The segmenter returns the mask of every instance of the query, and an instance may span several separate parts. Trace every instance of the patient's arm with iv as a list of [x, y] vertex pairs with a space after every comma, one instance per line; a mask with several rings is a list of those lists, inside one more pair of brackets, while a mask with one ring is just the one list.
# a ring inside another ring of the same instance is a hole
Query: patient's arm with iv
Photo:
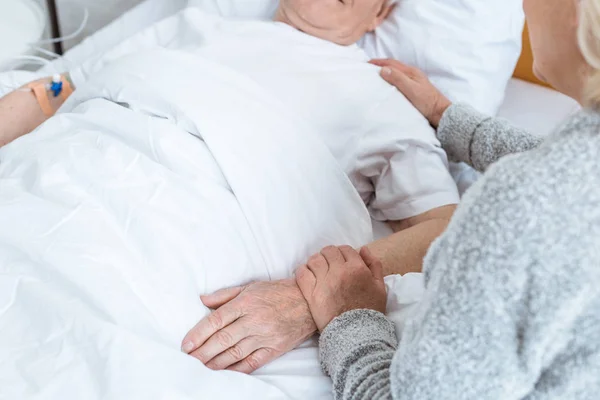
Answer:
[[57, 77], [42, 78], [12, 92], [0, 99], [0, 147], [5, 145], [33, 131], [54, 114], [72, 93], [72, 86], [67, 75], [60, 75], [60, 83]]
[[[179, 29], [180, 23], [173, 23], [173, 19], [185, 19], [185, 14], [180, 13], [161, 22], [147, 28], [103, 53], [94, 56], [72, 69], [69, 74], [62, 75], [64, 79], [64, 84], [68, 83], [71, 88], [78, 84], [80, 85], [95, 73], [114, 60], [131, 53], [132, 49], [139, 51], [161, 46], [168, 47], [180, 33]], [[52, 116], [65, 101], [65, 91], [61, 96], [49, 98], [50, 107], [44, 111], [36, 96], [32, 95], [32, 90], [26, 86], [11, 93], [0, 100], [0, 147], [5, 145], [26, 134], [31, 132]], [[33, 84], [47, 84], [52, 83], [52, 78], [45, 78]]]

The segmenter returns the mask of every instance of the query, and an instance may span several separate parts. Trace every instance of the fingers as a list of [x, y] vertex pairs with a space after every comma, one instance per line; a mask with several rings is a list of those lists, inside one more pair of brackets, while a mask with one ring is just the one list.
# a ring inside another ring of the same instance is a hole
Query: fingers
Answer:
[[[247, 329], [242, 318], [213, 334], [206, 342], [193, 352], [190, 355], [196, 358], [205, 364], [207, 363], [220, 354], [235, 346], [247, 337]], [[251, 353], [251, 351], [238, 359], [236, 362], [241, 360]]]
[[384, 281], [383, 271], [383, 267], [381, 262], [379, 258], [378, 258], [371, 252], [369, 248], [365, 246], [360, 251], [360, 255], [365, 263], [371, 271], [375, 279], [379, 281]]
[[202, 320], [187, 334], [183, 340], [182, 349], [183, 352], [189, 354], [195, 351], [217, 332], [221, 330], [235, 321], [243, 315], [240, 309], [234, 305], [230, 306], [226, 305], [213, 312], [207, 317]]
[[268, 348], [261, 348], [250, 355], [243, 360], [227, 368], [227, 370], [239, 372], [249, 374], [257, 370], [275, 359], [280, 355], [273, 350]]
[[404, 72], [397, 69], [392, 68], [388, 67], [384, 67], [381, 71], [381, 76], [384, 80], [397, 88], [402, 92], [406, 92], [409, 86], [412, 82], [411, 78]]
[[385, 67], [398, 70], [406, 73], [417, 70], [415, 68], [405, 64], [397, 60], [391, 59], [375, 59], [370, 61], [371, 64], [384, 68]]
[[404, 64], [396, 60], [390, 59], [386, 59], [382, 60], [373, 60], [369, 62], [372, 64], [382, 68], [380, 74], [387, 82], [399, 88], [404, 87], [408, 84], [414, 81], [419, 81], [420, 77], [426, 79], [426, 77], [420, 69]]
[[216, 356], [204, 365], [213, 370], [224, 370], [245, 359], [260, 347], [254, 338], [245, 338], [238, 343]]
[[347, 263], [353, 266], [359, 266], [364, 265], [364, 262], [359, 254], [356, 250], [349, 246], [340, 246], [340, 250], [344, 257]]
[[313, 292], [316, 285], [316, 278], [312, 271], [306, 265], [302, 265], [296, 272], [296, 282], [306, 300]]
[[236, 297], [244, 290], [245, 286], [239, 286], [220, 290], [212, 294], [208, 295], [201, 296], [201, 300], [205, 306], [209, 308], [216, 309], [227, 303], [232, 300]]
[[334, 246], [329, 246], [324, 248], [321, 252], [321, 253], [328, 263], [330, 265], [336, 263], [344, 263], [345, 259], [342, 253], [338, 247]]
[[389, 61], [386, 59], [372, 59], [368, 62], [371, 64], [377, 66], [382, 67]]
[[319, 253], [319, 254], [314, 255], [307, 261], [307, 266], [317, 279], [322, 279], [326, 276], [329, 269], [329, 265], [327, 261], [323, 255]]

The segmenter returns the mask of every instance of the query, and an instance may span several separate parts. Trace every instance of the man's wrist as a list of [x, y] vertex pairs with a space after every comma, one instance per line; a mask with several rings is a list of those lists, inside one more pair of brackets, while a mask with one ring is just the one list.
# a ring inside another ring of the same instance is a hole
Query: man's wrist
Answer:
[[303, 315], [302, 326], [301, 328], [307, 339], [311, 337], [318, 332], [317, 326], [314, 320], [308, 304], [296, 282], [295, 278], [291, 278], [284, 280], [297, 292], [298, 304], [300, 313]]

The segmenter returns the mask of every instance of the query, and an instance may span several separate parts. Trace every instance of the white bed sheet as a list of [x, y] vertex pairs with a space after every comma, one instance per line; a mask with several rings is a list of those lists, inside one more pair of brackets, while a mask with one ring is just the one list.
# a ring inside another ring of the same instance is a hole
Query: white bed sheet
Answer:
[[[290, 276], [296, 266], [328, 243], [347, 243], [356, 247], [372, 239], [368, 213], [360, 197], [325, 145], [250, 79], [183, 52], [154, 50], [121, 61], [80, 87], [56, 116], [31, 133], [0, 149], [0, 226], [11, 228], [0, 230], [0, 368], [0, 399], [11, 399], [142, 399], [243, 398], [266, 399], [332, 398], [330, 381], [320, 370], [314, 341], [273, 363], [254, 377], [222, 372], [212, 372], [178, 349], [184, 334], [209, 311], [199, 303], [198, 294], [254, 280], [277, 279]], [[140, 76], [155, 76], [150, 88]], [[295, 155], [302, 165], [292, 162]]]

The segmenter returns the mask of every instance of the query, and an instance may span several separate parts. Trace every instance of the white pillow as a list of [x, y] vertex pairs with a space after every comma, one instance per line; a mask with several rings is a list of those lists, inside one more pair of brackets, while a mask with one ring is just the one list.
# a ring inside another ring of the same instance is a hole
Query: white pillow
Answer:
[[400, 0], [390, 18], [373, 34], [367, 35], [360, 43], [371, 57], [391, 57], [424, 70], [436, 86], [454, 101], [465, 101], [486, 114], [495, 114], [501, 105], [506, 87], [521, 52], [522, 35], [524, 20], [521, 0]]
[[[453, 100], [465, 102], [488, 114], [496, 114], [502, 102], [505, 90], [521, 51], [521, 38], [524, 22], [524, 17], [521, 0], [397, 0], [396, 9], [374, 34], [369, 34], [358, 43], [373, 58], [394, 58], [424, 70], [438, 88]], [[279, 0], [189, 0], [189, 4], [227, 17], [272, 19]]]

